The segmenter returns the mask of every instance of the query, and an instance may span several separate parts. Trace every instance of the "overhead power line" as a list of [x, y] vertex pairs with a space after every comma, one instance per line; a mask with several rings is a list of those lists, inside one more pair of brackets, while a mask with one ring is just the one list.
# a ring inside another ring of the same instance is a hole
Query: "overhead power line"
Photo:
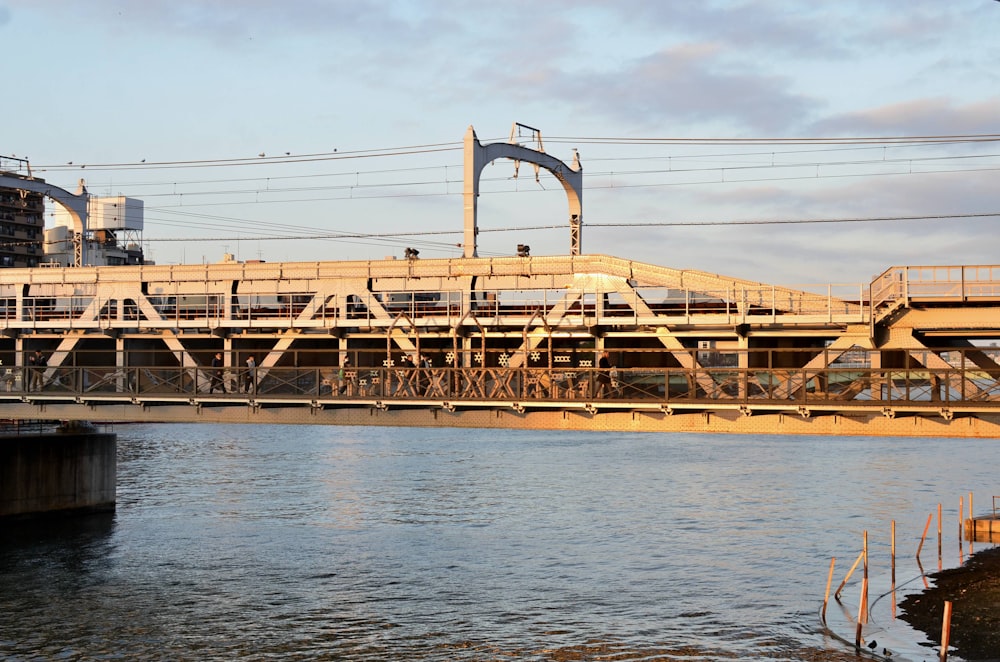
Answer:
[[837, 137], [790, 137], [740, 138], [726, 137], [712, 138], [698, 137], [692, 138], [670, 137], [594, 137], [546, 136], [546, 142], [627, 145], [759, 145], [765, 144], [786, 145], [863, 145], [876, 144], [899, 145], [936, 144], [954, 144], [976, 142], [1000, 142], [1000, 134], [966, 134], [958, 135]]
[[[985, 213], [900, 216], [859, 217], [804, 219], [769, 219], [734, 221], [644, 221], [598, 222], [586, 223], [585, 227], [694, 227], [717, 226], [787, 225], [838, 223], [871, 223], [930, 220], [987, 218], [1000, 217], [1000, 212]], [[419, 231], [378, 233], [324, 233], [293, 235], [229, 236], [214, 237], [162, 238], [144, 238], [143, 242], [220, 241], [287, 241], [329, 239], [355, 239], [398, 238], [440, 235], [461, 235], [464, 230]], [[567, 228], [566, 224], [550, 224], [546, 225], [520, 226], [501, 228], [478, 228], [479, 233], [536, 231]]]
[[1000, 212], [985, 213], [897, 216], [891, 216], [815, 219], [772, 219], [737, 221], [688, 221], [666, 222], [622, 222], [588, 223], [586, 227], [660, 227], [697, 226], [733, 226], [756, 225], [786, 225], [840, 223], [878, 223], [882, 222], [986, 218], [1000, 217]]
[[[625, 146], [648, 145], [726, 146], [795, 145], [880, 145], [893, 146], [962, 144], [1000, 141], [1000, 134], [959, 134], [955, 135], [896, 136], [797, 137], [762, 137], [746, 138], [724, 137], [613, 137], [591, 136], [548, 136], [545, 141], [585, 145], [618, 145]], [[262, 152], [255, 156], [201, 159], [148, 161], [144, 159], [128, 162], [95, 162], [75, 161], [37, 165], [32, 168], [37, 171], [156, 169], [177, 168], [234, 167], [375, 158], [462, 150], [462, 142], [445, 142], [361, 150], [320, 152], [301, 154], [286, 152], [276, 155], [268, 155]], [[485, 142], [505, 142], [502, 138]]]
[[[129, 183], [117, 174], [108, 174], [106, 184], [87, 178], [91, 192], [114, 188], [136, 198], [157, 198], [157, 204], [146, 206], [146, 220], [177, 228], [211, 232], [215, 237], [143, 239], [147, 242], [224, 241], [295, 241], [324, 240], [356, 243], [406, 241], [430, 248], [451, 249], [457, 245], [432, 238], [463, 234], [461, 228], [444, 231], [371, 233], [314, 231], [311, 226], [196, 213], [209, 207], [448, 196], [462, 195], [463, 167], [461, 163], [434, 163], [454, 158], [417, 158], [422, 166], [394, 167], [397, 163], [372, 163], [370, 159], [460, 152], [460, 141], [388, 148], [233, 158], [86, 164], [87, 171], [122, 171], [269, 166], [273, 169], [214, 173], [212, 177], [150, 173], [143, 182]], [[799, 138], [546, 137], [552, 143], [601, 146], [589, 161], [584, 150], [584, 174], [588, 190], [602, 190], [909, 175], [990, 171], [1000, 169], [1000, 154], [981, 145], [1000, 142], [1000, 134], [964, 134], [958, 135]], [[635, 228], [840, 223], [868, 223], [992, 217], [997, 214], [971, 214], [924, 216], [890, 216], [859, 218], [723, 221], [597, 221], [592, 212], [587, 227]], [[545, 191], [547, 180], [514, 179], [504, 168], [481, 178], [484, 195]], [[541, 231], [565, 229], [564, 223], [545, 225], [478, 229], [481, 233]], [[80, 163], [38, 167], [64, 171], [76, 170]], [[204, 220], [189, 223], [167, 213]], [[154, 181], [160, 177], [176, 177], [176, 181]], [[261, 234], [255, 237], [243, 236], [247, 231]], [[361, 164], [386, 167], [355, 168]], [[504, 138], [482, 142], [507, 142]]]
[[344, 152], [331, 152], [296, 155], [288, 153], [278, 156], [267, 156], [264, 152], [255, 157], [248, 157], [167, 161], [147, 161], [100, 163], [70, 162], [63, 164], [45, 164], [33, 167], [34, 171], [42, 172], [76, 170], [94, 170], [163, 169], [253, 166], [361, 159], [452, 151], [460, 150], [461, 146], [454, 143], [441, 143], [384, 149], [359, 150]]

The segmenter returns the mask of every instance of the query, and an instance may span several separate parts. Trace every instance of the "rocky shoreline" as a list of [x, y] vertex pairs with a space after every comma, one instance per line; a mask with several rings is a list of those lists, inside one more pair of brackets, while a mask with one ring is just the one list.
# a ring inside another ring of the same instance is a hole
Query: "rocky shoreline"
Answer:
[[963, 566], [928, 575], [934, 584], [930, 589], [906, 596], [899, 604], [901, 611], [900, 618], [927, 635], [930, 640], [940, 645], [944, 601], [953, 602], [950, 640], [952, 653], [970, 662], [1000, 662], [1000, 546], [976, 552]]

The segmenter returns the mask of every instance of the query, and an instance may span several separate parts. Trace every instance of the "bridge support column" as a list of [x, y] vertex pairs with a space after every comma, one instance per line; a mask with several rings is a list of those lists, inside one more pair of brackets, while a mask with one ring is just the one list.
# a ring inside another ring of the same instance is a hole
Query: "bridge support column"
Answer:
[[116, 435], [108, 433], [79, 432], [70, 433], [30, 434], [0, 437], [0, 518], [18, 517], [65, 512], [98, 512], [113, 511], [115, 507], [117, 475], [116, 452]]
[[460, 338], [461, 348], [461, 353], [459, 366], [464, 369], [466, 369], [478, 367], [473, 358], [474, 353], [472, 349], [472, 338], [468, 336]]
[[875, 377], [883, 367], [882, 352], [878, 350], [871, 350], [869, 354], [870, 367], [872, 371], [872, 375], [870, 389], [872, 398], [878, 400], [884, 400], [888, 395], [887, 385], [883, 379]]
[[132, 391], [130, 381], [131, 377], [128, 372], [128, 363], [125, 348], [125, 340], [120, 336], [115, 338], [116, 358], [116, 371], [118, 376], [116, 378], [116, 387], [119, 393], [127, 390]]
[[746, 400], [747, 394], [750, 364], [749, 366], [749, 340], [746, 333], [738, 333], [738, 347], [740, 351], [738, 354], [738, 366], [741, 375], [738, 387], [738, 397], [742, 400]]
[[241, 384], [237, 369], [238, 367], [238, 362], [234, 362], [232, 338], [228, 335], [223, 340], [223, 364], [226, 376], [223, 382], [223, 390], [232, 393], [239, 393]]

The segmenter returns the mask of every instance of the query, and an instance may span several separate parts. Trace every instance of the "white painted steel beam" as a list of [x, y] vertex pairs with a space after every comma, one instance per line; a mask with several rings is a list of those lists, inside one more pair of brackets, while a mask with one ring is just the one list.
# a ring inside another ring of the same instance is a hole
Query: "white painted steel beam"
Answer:
[[0, 187], [6, 187], [28, 191], [41, 194], [50, 198], [65, 208], [73, 221], [74, 239], [74, 266], [82, 266], [86, 264], [86, 243], [83, 238], [87, 228], [89, 195], [83, 179], [79, 180], [79, 186], [75, 194], [56, 186], [47, 183], [43, 180], [4, 173], [0, 173]]
[[583, 195], [582, 170], [578, 155], [574, 153], [573, 163], [569, 165], [543, 152], [510, 143], [495, 143], [481, 145], [471, 124], [464, 137], [464, 186], [463, 191], [464, 213], [464, 256], [469, 258], [478, 256], [478, 228], [477, 224], [480, 175], [485, 166], [500, 158], [529, 162], [544, 168], [553, 174], [563, 187], [567, 195], [569, 207], [569, 220], [571, 232], [570, 255], [576, 256], [582, 254], [582, 199]]

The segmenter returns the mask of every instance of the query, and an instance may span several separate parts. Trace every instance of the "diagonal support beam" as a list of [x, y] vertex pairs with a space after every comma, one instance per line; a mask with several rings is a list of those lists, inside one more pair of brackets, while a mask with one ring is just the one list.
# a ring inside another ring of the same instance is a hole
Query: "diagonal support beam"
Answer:
[[[954, 373], [955, 368], [914, 336], [911, 329], [890, 329], [890, 341], [882, 349], [896, 349], [905, 351], [908, 356], [917, 363], [932, 371], [948, 371]], [[973, 381], [957, 374], [949, 374], [947, 381], [947, 386], [957, 393], [961, 393], [963, 399], [974, 399], [985, 391]]]
[[671, 351], [671, 355], [679, 362], [681, 366], [689, 370], [694, 371], [696, 384], [706, 393], [714, 392], [715, 388], [715, 382], [710, 376], [699, 370], [702, 366], [697, 361], [696, 354], [682, 344], [675, 336], [663, 334], [657, 334], [657, 337], [664, 346]]

